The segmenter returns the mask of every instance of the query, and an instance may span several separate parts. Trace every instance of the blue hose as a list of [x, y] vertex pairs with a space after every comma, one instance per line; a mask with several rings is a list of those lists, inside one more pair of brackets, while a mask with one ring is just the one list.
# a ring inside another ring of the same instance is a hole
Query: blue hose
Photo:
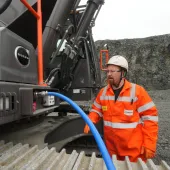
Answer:
[[101, 153], [105, 163], [108, 170], [116, 170], [116, 169], [107, 150], [105, 145], [96, 128], [89, 118], [77, 104], [67, 97], [61, 94], [54, 92], [48, 92], [49, 97], [50, 96], [54, 96], [58, 97], [67, 102], [77, 111], [88, 125], [89, 126], [92, 133], [93, 134], [97, 144]]

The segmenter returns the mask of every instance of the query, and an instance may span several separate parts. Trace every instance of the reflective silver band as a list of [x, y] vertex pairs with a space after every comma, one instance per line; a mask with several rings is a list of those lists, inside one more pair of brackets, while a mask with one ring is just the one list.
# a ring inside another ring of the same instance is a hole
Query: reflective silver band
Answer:
[[[121, 97], [119, 96], [117, 100], [117, 101], [130, 102], [131, 102], [132, 98], [131, 100], [131, 97]], [[100, 96], [100, 100], [115, 100], [115, 96]], [[137, 96], [136, 98], [135, 96], [134, 102], [138, 100]]]
[[115, 96], [100, 96], [100, 100], [115, 100]]
[[128, 129], [132, 128], [136, 128], [136, 127], [139, 123], [140, 122], [128, 123], [115, 123], [107, 121], [104, 121], [104, 125], [110, 127], [120, 129], [125, 129], [130, 128]]
[[134, 102], [135, 98], [136, 94], [135, 96], [136, 90], [136, 84], [132, 83], [131, 84], [132, 86], [130, 94], [131, 100], [133, 99]]
[[95, 101], [94, 102], [93, 104], [99, 109], [101, 109], [103, 107]]
[[103, 117], [101, 112], [98, 111], [94, 109], [91, 109], [90, 112], [95, 112], [96, 113], [101, 117]]
[[158, 116], [142, 116], [141, 119], [143, 121], [148, 120], [158, 122]]
[[106, 93], [108, 86], [105, 86], [103, 91], [102, 96], [105, 96], [106, 94]]
[[[126, 102], [131, 102], [132, 98], [130, 97], [118, 97], [118, 99], [116, 100]], [[136, 96], [133, 100], [133, 102], [137, 101], [138, 99]]]
[[[131, 83], [132, 85], [130, 92], [130, 97], [125, 96], [121, 97], [119, 96], [117, 100], [118, 101], [127, 102], [131, 102], [133, 98], [133, 102], [135, 102], [139, 99], [136, 97], [135, 98], [136, 88], [136, 84]], [[103, 91], [102, 95], [100, 96], [100, 100], [115, 100], [115, 96], [106, 96], [106, 93], [108, 86], [106, 86]]]
[[152, 101], [142, 106], [137, 109], [139, 113], [143, 112], [150, 109], [154, 106], [155, 106], [155, 105]]

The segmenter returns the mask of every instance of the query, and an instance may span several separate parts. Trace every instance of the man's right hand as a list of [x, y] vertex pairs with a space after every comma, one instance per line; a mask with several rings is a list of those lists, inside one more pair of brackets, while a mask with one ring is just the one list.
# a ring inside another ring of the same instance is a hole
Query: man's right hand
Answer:
[[90, 129], [88, 125], [86, 124], [84, 128], [84, 133], [87, 134], [89, 133]]
[[[90, 116], [89, 114], [89, 118], [93, 124], [97, 123], [97, 120], [98, 114], [94, 112], [93, 115], [94, 116]], [[84, 128], [84, 133], [87, 134], [89, 133], [90, 129], [88, 125], [86, 124]]]

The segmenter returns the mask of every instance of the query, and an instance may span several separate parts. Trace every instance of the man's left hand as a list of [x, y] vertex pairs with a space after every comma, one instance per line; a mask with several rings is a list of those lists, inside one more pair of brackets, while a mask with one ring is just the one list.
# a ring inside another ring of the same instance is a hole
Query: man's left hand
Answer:
[[142, 154], [144, 154], [145, 158], [148, 159], [153, 158], [155, 156], [155, 152], [154, 152], [151, 150], [147, 148], [143, 147], [142, 146], [141, 153]]

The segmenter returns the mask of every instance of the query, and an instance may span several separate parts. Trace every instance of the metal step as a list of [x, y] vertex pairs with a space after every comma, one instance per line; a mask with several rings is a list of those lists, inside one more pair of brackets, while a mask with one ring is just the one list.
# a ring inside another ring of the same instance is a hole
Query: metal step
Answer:
[[[71, 154], [67, 154], [65, 149], [63, 149], [60, 153], [56, 153], [55, 148], [48, 149], [46, 146], [44, 149], [40, 149], [36, 146], [31, 147], [27, 144], [22, 145], [21, 143], [15, 145], [14, 146], [12, 142], [4, 144], [6, 143], [4, 141], [0, 141], [0, 170], [105, 170], [107, 169], [104, 162], [102, 158], [97, 158], [94, 152], [93, 153], [91, 157], [86, 157], [84, 151], [78, 153], [74, 150]], [[125, 161], [119, 161], [117, 160], [115, 155], [113, 155], [112, 159], [115, 166], [117, 170], [170, 170], [170, 167], [166, 164], [167, 163], [163, 161], [162, 160], [160, 165], [155, 165], [152, 160], [149, 160], [145, 163], [140, 159], [135, 163], [130, 162], [128, 157], [126, 157]]]

